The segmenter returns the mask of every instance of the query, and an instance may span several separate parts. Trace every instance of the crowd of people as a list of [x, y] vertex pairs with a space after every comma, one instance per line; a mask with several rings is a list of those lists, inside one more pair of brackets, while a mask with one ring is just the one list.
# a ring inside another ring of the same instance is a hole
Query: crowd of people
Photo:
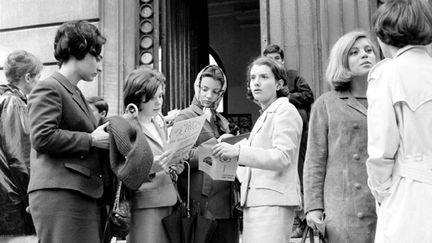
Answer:
[[[21, 50], [10, 53], [5, 61], [4, 70], [8, 84], [0, 85], [0, 242], [39, 242], [43, 243], [74, 242], [106, 242], [106, 220], [114, 198], [113, 181], [116, 176], [128, 187], [127, 195], [130, 200], [131, 222], [127, 242], [170, 243], [170, 238], [162, 221], [176, 212], [179, 202], [190, 201], [190, 208], [200, 215], [212, 220], [212, 225], [203, 242], [214, 243], [250, 243], [260, 242], [289, 243], [292, 237], [301, 237], [308, 227], [318, 232], [326, 242], [432, 242], [432, 213], [426, 206], [432, 199], [432, 127], [432, 55], [425, 46], [432, 44], [432, 6], [429, 0], [387, 0], [375, 13], [372, 22], [372, 31], [378, 42], [380, 50], [366, 30], [356, 30], [345, 34], [336, 41], [330, 51], [325, 78], [332, 89], [315, 99], [312, 90], [296, 70], [287, 70], [284, 64], [284, 51], [276, 44], [267, 45], [262, 56], [252, 61], [248, 67], [245, 96], [259, 106], [261, 113], [246, 140], [234, 144], [223, 141], [231, 136], [229, 122], [216, 110], [228, 87], [228, 80], [222, 69], [215, 65], [208, 65], [199, 72], [193, 84], [194, 96], [189, 106], [168, 119], [162, 115], [166, 77], [159, 71], [145, 67], [136, 68], [124, 79], [123, 100], [125, 112], [134, 114], [134, 124], [124, 116], [108, 116], [108, 103], [99, 97], [84, 97], [77, 85], [81, 82], [91, 82], [100, 71], [102, 59], [101, 52], [106, 39], [95, 26], [85, 21], [73, 21], [62, 24], [57, 31], [54, 40], [54, 54], [60, 69], [43, 81], [39, 81], [43, 66], [40, 60], [29, 52]], [[173, 151], [169, 149], [169, 125], [200, 116], [206, 116], [201, 132], [189, 154], [178, 161], [173, 161]], [[233, 181], [215, 180], [199, 169], [199, 150], [210, 143], [213, 158], [237, 163], [237, 178]], [[113, 160], [120, 155], [126, 162], [145, 165], [146, 169], [126, 172], [113, 169]]]

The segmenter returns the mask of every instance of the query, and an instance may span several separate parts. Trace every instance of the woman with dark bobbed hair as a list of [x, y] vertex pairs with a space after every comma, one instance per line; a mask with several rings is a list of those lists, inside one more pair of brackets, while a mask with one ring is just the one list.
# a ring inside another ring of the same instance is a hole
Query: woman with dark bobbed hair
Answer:
[[386, 59], [377, 64], [369, 73], [369, 84], [367, 96], [369, 104], [368, 115], [368, 148], [369, 158], [367, 162], [368, 183], [373, 195], [380, 205], [377, 210], [378, 218], [375, 242], [432, 242], [432, 212], [429, 208], [432, 199], [432, 58], [428, 54], [425, 45], [432, 44], [432, 5], [430, 0], [388, 0], [377, 11], [373, 20], [373, 30], [376, 34], [382, 51]]
[[295, 106], [289, 103], [287, 81], [285, 70], [281, 64], [271, 58], [261, 57], [251, 62], [247, 73], [248, 77], [247, 96], [252, 100], [260, 105], [262, 113], [254, 125], [247, 142], [241, 145], [232, 145], [223, 142], [213, 146], [213, 156], [225, 159], [232, 159], [238, 161], [238, 174], [241, 185], [241, 204], [244, 208], [243, 213], [243, 242], [251, 243], [266, 242], [289, 243], [296, 209], [301, 205], [299, 176], [297, 171], [297, 167], [302, 127], [302, 120]]
[[100, 71], [101, 51], [105, 39], [94, 25], [84, 21], [74, 21], [62, 24], [57, 31], [54, 42], [55, 56], [59, 63], [60, 69], [45, 80], [38, 82], [29, 96], [30, 137], [32, 146], [30, 165], [31, 171], [28, 191], [29, 195], [30, 210], [34, 221], [38, 239], [42, 243], [70, 243], [74, 242], [89, 243], [101, 242], [102, 228], [102, 206], [99, 200], [103, 193], [103, 183], [105, 179], [98, 153], [99, 148], [108, 149], [108, 134], [104, 130], [107, 124], [97, 127], [97, 122], [77, 85], [80, 80], [87, 82], [92, 81]]

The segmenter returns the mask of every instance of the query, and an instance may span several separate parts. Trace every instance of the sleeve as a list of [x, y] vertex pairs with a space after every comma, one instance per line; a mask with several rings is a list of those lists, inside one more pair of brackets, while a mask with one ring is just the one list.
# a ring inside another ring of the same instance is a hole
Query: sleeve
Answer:
[[289, 106], [280, 106], [274, 114], [274, 119], [270, 122], [274, 123], [272, 134], [271, 145], [269, 148], [242, 146], [240, 144], [239, 160], [239, 164], [255, 168], [277, 171], [283, 170], [290, 166], [296, 158], [296, 154], [298, 150], [299, 142], [301, 136], [302, 126], [302, 120], [295, 107], [291, 105]]
[[297, 71], [293, 72], [294, 71], [290, 70], [289, 77], [293, 79], [294, 79], [295, 89], [295, 90], [290, 92], [289, 101], [297, 107], [308, 107], [312, 104], [314, 100], [314, 96], [312, 91], [310, 87], [304, 78], [299, 75]]
[[395, 78], [388, 65], [383, 65], [377, 69], [373, 69], [370, 74], [369, 79], [369, 83], [367, 92], [368, 106], [367, 118], [368, 120], [368, 151], [369, 157], [366, 163], [368, 176], [368, 184], [375, 198], [380, 202], [385, 198], [391, 185], [392, 173], [395, 162], [395, 156], [399, 147], [399, 134], [396, 117], [389, 85]]
[[28, 115], [27, 108], [24, 103], [20, 98], [13, 95], [10, 95], [5, 99], [1, 117], [2, 137], [2, 145], [3, 151], [7, 159], [10, 174], [14, 181], [15, 187], [16, 185], [25, 196], [29, 180], [30, 143], [29, 134]]
[[312, 108], [309, 126], [307, 146], [305, 159], [303, 176], [305, 212], [320, 209], [324, 210], [324, 188], [328, 156], [328, 142], [329, 122], [327, 109], [325, 101], [322, 96], [322, 98], [316, 101]]
[[63, 154], [88, 153], [91, 146], [91, 137], [89, 133], [84, 132], [67, 130], [61, 127], [60, 126], [62, 115], [62, 99], [61, 94], [54, 85], [45, 81], [41, 81], [33, 90], [29, 98], [29, 112], [31, 133], [30, 136], [32, 145], [35, 150], [42, 153]]

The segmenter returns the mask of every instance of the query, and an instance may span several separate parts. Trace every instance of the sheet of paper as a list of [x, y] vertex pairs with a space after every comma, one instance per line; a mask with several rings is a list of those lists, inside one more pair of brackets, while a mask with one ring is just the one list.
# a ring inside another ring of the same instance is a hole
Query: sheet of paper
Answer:
[[220, 160], [216, 158], [211, 155], [211, 150], [213, 146], [217, 143], [217, 139], [213, 138], [204, 143], [199, 146], [197, 151], [198, 153], [199, 166], [199, 170], [200, 170], [208, 174], [213, 180], [234, 181], [236, 175], [237, 165], [237, 161], [229, 159], [227, 160]]
[[175, 122], [170, 132], [170, 137], [168, 146], [168, 150], [175, 151], [172, 158], [172, 163], [174, 164], [178, 162], [182, 159], [187, 155], [194, 145], [201, 131], [203, 126], [206, 119], [205, 115], [197, 117], [177, 122]]

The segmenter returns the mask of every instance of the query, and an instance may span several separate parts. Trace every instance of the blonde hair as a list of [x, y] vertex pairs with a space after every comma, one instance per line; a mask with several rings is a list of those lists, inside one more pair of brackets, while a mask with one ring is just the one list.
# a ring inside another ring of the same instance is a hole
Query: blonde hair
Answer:
[[379, 53], [375, 45], [371, 40], [368, 34], [364, 31], [353, 31], [346, 34], [339, 38], [333, 46], [330, 52], [328, 64], [325, 77], [332, 87], [336, 90], [346, 89], [349, 85], [353, 75], [349, 68], [348, 57], [349, 51], [357, 40], [362, 38], [366, 38], [370, 43], [376, 56]]

